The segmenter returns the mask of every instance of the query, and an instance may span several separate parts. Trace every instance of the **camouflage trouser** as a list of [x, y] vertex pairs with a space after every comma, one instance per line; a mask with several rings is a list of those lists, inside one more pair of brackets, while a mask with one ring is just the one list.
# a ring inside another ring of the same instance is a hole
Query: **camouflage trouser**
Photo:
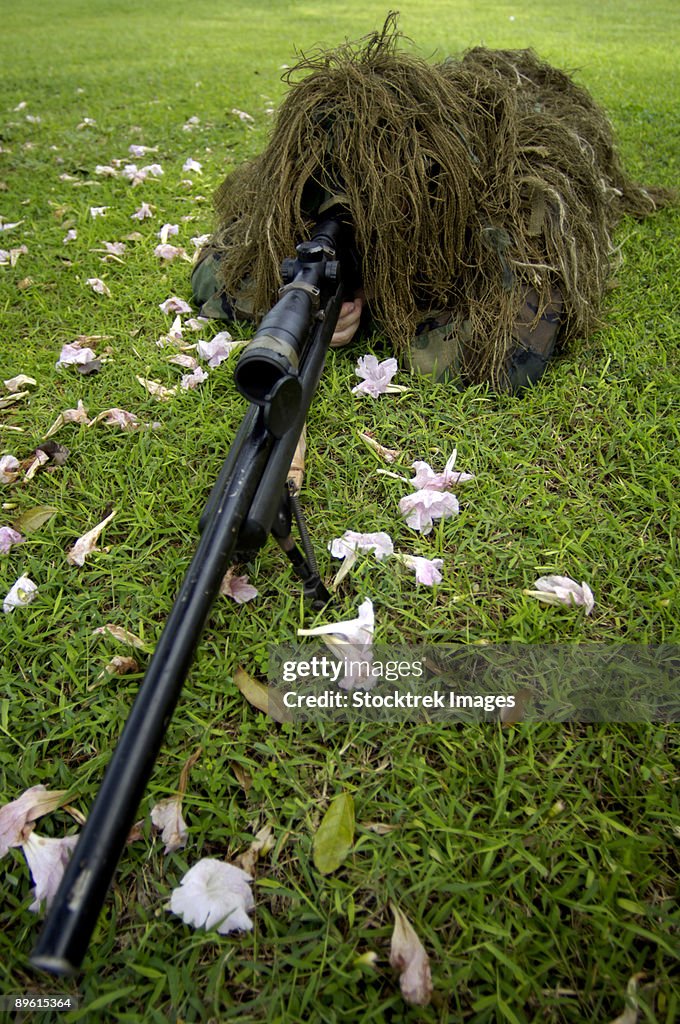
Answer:
[[[553, 287], [551, 303], [536, 324], [532, 327], [538, 308], [538, 296], [534, 288], [529, 288], [513, 325], [513, 336], [516, 343], [505, 360], [505, 391], [515, 394], [536, 383], [543, 374], [552, 355], [563, 319], [563, 302], [560, 290]], [[451, 312], [444, 312], [419, 323], [409, 349], [409, 362], [411, 370], [438, 380], [461, 381], [461, 353], [471, 340], [469, 321], [458, 318]], [[219, 254], [208, 245], [200, 254], [192, 273], [192, 286], [194, 301], [202, 316], [232, 322], [236, 320], [254, 320], [254, 313], [250, 287], [247, 279], [236, 296], [230, 297], [220, 290], [218, 279]]]

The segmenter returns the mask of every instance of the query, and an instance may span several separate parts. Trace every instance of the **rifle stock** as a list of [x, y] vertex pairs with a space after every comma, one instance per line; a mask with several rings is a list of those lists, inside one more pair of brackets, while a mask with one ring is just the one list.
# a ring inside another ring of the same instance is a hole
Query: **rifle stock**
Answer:
[[[30, 959], [33, 966], [56, 974], [75, 974], [80, 967], [192, 661], [222, 579], [236, 553], [257, 551], [277, 528], [289, 467], [322, 371], [343, 298], [343, 278], [351, 276], [354, 257], [344, 212], [338, 211], [317, 225], [310, 241], [297, 246], [298, 260], [286, 261], [288, 285], [240, 357], [248, 372], [235, 374], [238, 388], [251, 402], [201, 518], [200, 541], [163, 630], [92, 807]], [[328, 595], [316, 576], [316, 590], [302, 571], [307, 593]]]

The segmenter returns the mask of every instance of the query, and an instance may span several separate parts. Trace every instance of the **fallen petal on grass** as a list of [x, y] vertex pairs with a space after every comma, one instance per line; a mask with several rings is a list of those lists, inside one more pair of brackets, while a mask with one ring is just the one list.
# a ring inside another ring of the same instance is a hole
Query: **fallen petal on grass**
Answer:
[[258, 596], [258, 591], [254, 586], [249, 583], [249, 579], [247, 575], [236, 576], [232, 567], [225, 575], [221, 583], [219, 593], [224, 596], [228, 596], [238, 604], [246, 603]]
[[409, 481], [416, 490], [426, 489], [442, 491], [447, 490], [456, 485], [474, 479], [473, 474], [454, 471], [457, 454], [457, 449], [454, 449], [452, 454], [448, 460], [442, 473], [435, 473], [427, 462], [421, 461], [412, 462], [412, 468], [416, 470], [415, 476]]
[[416, 582], [428, 585], [439, 584], [442, 580], [442, 573], [443, 561], [441, 558], [429, 559], [422, 557], [402, 554], [398, 554], [394, 556], [404, 565], [414, 570], [416, 578]]
[[275, 842], [272, 828], [270, 825], [266, 825], [257, 832], [253, 841], [245, 852], [236, 857], [237, 866], [250, 875], [254, 877], [256, 865], [259, 858], [266, 855], [273, 849]]
[[3, 525], [0, 529], [0, 553], [5, 554], [9, 553], [10, 549], [14, 546], [25, 542], [25, 538], [16, 530]]
[[147, 379], [137, 376], [136, 378], [140, 385], [145, 388], [152, 397], [159, 401], [168, 401], [177, 394], [178, 386], [171, 388], [166, 387], [159, 382]]
[[228, 358], [231, 353], [235, 349], [243, 346], [244, 341], [234, 341], [229, 333], [225, 331], [215, 336], [211, 341], [198, 341], [197, 346], [197, 353], [200, 358], [207, 361], [211, 368], [217, 367], [222, 362]]
[[570, 578], [556, 575], [540, 577], [534, 584], [534, 589], [522, 591], [527, 596], [532, 596], [545, 603], [570, 607], [583, 606], [586, 614], [590, 615], [595, 605], [594, 596], [589, 586], [584, 581], [580, 585]]
[[34, 600], [38, 593], [38, 588], [36, 583], [27, 576], [21, 576], [14, 584], [4, 599], [3, 604], [3, 610], [6, 615], [17, 608], [23, 607], [29, 604]]
[[77, 835], [60, 838], [51, 838], [40, 836], [32, 832], [22, 846], [34, 883], [34, 901], [29, 907], [29, 911], [40, 912], [43, 902], [47, 911], [50, 907], [78, 839]]
[[192, 867], [182, 878], [179, 886], [172, 891], [169, 909], [186, 923], [196, 928], [215, 929], [221, 934], [227, 934], [233, 931], [250, 931], [254, 925], [248, 914], [256, 907], [249, 882], [253, 879], [247, 872], [226, 862], [211, 858], [205, 858]]
[[429, 958], [413, 927], [405, 915], [396, 905], [392, 904], [391, 908], [395, 921], [391, 942], [390, 961], [391, 966], [400, 972], [400, 987], [404, 1000], [411, 1005], [424, 1006], [429, 1004], [432, 996], [432, 984]]
[[300, 636], [328, 636], [342, 643], [364, 646], [370, 646], [373, 640], [374, 628], [374, 616], [373, 605], [371, 599], [365, 599], [358, 609], [358, 615], [355, 619], [342, 621], [334, 624], [327, 624], [308, 629], [298, 629], [296, 633]]
[[94, 630], [92, 635], [99, 635], [108, 634], [120, 642], [145, 651], [150, 650], [149, 645], [136, 635], [125, 629], [112, 623], [108, 623]]
[[16, 799], [0, 807], [0, 857], [4, 856], [10, 848], [21, 845], [25, 837], [23, 833], [26, 825], [51, 812], [61, 805], [68, 790], [51, 791], [46, 786], [39, 784], [26, 790]]
[[399, 510], [406, 520], [407, 525], [415, 530], [424, 534], [429, 534], [432, 530], [434, 520], [453, 516], [459, 512], [459, 503], [453, 494], [436, 490], [422, 489], [402, 498], [399, 503]]
[[393, 554], [394, 549], [393, 542], [386, 532], [368, 533], [363, 533], [352, 531], [346, 531], [341, 538], [336, 538], [328, 544], [328, 548], [334, 558], [345, 558], [355, 551], [366, 551], [374, 553], [376, 560], [380, 561]]
[[67, 560], [70, 564], [82, 567], [87, 556], [99, 550], [96, 546], [96, 542], [108, 523], [112, 520], [116, 513], [114, 509], [108, 516], [89, 531], [79, 538], [67, 554]]
[[188, 835], [188, 830], [182, 815], [182, 796], [175, 796], [158, 801], [150, 811], [151, 821], [155, 828], [162, 832], [161, 839], [165, 844], [164, 853], [171, 853], [186, 846]]
[[379, 362], [376, 356], [370, 354], [359, 358], [355, 371], [356, 376], [363, 378], [361, 383], [352, 388], [352, 393], [364, 393], [374, 397], [390, 392], [406, 390], [400, 387], [396, 389], [390, 382], [399, 369], [395, 358], [389, 358]]
[[172, 296], [159, 305], [159, 308], [166, 314], [175, 313], [173, 314], [192, 313], [192, 307], [184, 300], [176, 296]]
[[364, 432], [359, 432], [359, 437], [387, 463], [394, 463], [401, 453], [400, 450], [386, 448], [382, 445], [374, 438], [369, 434]]
[[20, 392], [27, 386], [36, 386], [37, 382], [34, 378], [24, 374], [20, 374], [3, 382], [10, 393], [15, 393]]
[[5, 455], [0, 458], [0, 483], [8, 484], [14, 482], [19, 476], [21, 465], [18, 459], [11, 455]]

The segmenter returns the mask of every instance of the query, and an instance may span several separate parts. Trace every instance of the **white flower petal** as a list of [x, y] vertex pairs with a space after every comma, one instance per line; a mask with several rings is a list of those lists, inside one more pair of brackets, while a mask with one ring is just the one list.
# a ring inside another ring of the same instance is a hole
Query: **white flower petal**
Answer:
[[67, 554], [67, 559], [70, 564], [83, 567], [86, 556], [98, 550], [96, 544], [100, 535], [108, 523], [112, 520], [115, 515], [115, 509], [103, 520], [93, 528], [79, 538]]
[[237, 930], [252, 930], [253, 924], [247, 912], [254, 910], [255, 903], [249, 883], [252, 879], [248, 873], [228, 863], [211, 858], [205, 858], [192, 867], [183, 877], [179, 886], [172, 891], [169, 909], [182, 918], [185, 923], [197, 928], [204, 927], [208, 930], [215, 927], [221, 935]]
[[298, 636], [321, 636], [326, 635], [334, 637], [340, 642], [370, 645], [373, 639], [375, 621], [372, 600], [366, 599], [360, 605], [357, 618], [336, 623], [318, 626], [311, 629], [297, 629]]
[[76, 835], [58, 839], [38, 836], [32, 831], [22, 846], [35, 886], [34, 891], [35, 899], [28, 909], [38, 913], [44, 899], [47, 910], [50, 907], [78, 839]]
[[346, 531], [341, 538], [337, 538], [330, 542], [328, 547], [333, 557], [344, 558], [352, 552], [357, 550], [364, 551], [373, 551], [378, 562], [392, 554], [394, 550], [393, 542], [386, 532], [370, 533], [362, 533], [351, 531]]
[[541, 576], [535, 583], [533, 591], [524, 591], [529, 596], [533, 596], [546, 603], [555, 604], [562, 604], [566, 606], [583, 606], [587, 615], [591, 614], [595, 603], [592, 591], [586, 582], [579, 584], [570, 578], [557, 575]]
[[152, 823], [157, 829], [162, 830], [161, 840], [166, 844], [164, 850], [166, 854], [173, 852], [186, 846], [188, 835], [187, 827], [182, 815], [182, 796], [176, 796], [159, 801], [151, 810], [150, 815]]
[[38, 591], [37, 585], [27, 576], [21, 576], [14, 584], [4, 599], [3, 604], [3, 611], [7, 614], [11, 612], [16, 608], [22, 607], [31, 603], [37, 595]]

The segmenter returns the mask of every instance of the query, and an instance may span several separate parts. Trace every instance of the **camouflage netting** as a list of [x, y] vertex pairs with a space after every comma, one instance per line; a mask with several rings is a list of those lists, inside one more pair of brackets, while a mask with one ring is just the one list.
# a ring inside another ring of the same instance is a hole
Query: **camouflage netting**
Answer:
[[289, 86], [264, 152], [229, 175], [216, 194], [218, 225], [213, 242], [222, 250], [222, 276], [227, 294], [237, 293], [246, 274], [253, 280], [255, 310], [263, 314], [276, 299], [281, 261], [308, 232], [315, 202], [324, 190], [345, 192], [353, 220], [370, 308], [397, 352], [406, 350], [418, 323], [442, 310], [454, 310], [457, 323], [468, 320], [463, 365], [470, 380], [500, 380], [505, 353], [513, 346], [512, 326], [529, 286], [538, 290], [541, 317], [555, 284], [561, 289], [567, 317], [561, 340], [592, 331], [610, 268], [612, 229], [624, 212], [643, 217], [668, 198], [663, 190], [638, 187], [623, 172], [606, 115], [583, 88], [529, 51], [470, 50], [462, 57], [435, 64], [398, 50], [395, 17], [391, 14], [382, 30], [362, 41], [303, 58], [286, 76]]

